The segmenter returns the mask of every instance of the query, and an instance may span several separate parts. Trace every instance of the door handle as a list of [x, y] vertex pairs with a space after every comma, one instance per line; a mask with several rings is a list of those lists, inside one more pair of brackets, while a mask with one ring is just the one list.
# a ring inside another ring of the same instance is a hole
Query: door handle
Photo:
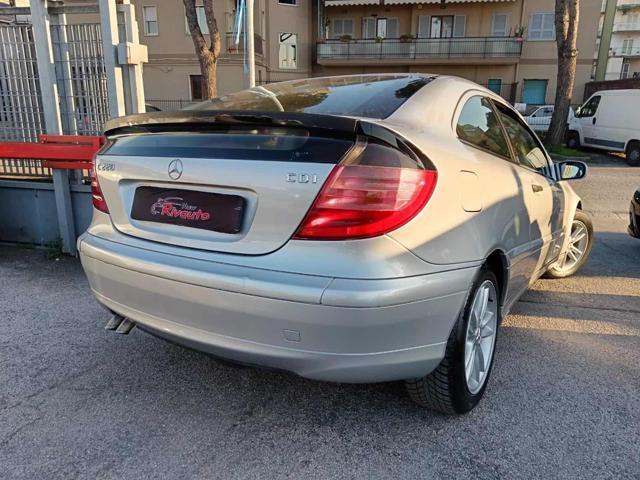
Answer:
[[593, 117], [592, 122], [593, 125], [597, 124], [596, 123], [596, 117]]
[[543, 191], [543, 187], [540, 185], [536, 184], [532, 184], [532, 189], [534, 193], [538, 193]]

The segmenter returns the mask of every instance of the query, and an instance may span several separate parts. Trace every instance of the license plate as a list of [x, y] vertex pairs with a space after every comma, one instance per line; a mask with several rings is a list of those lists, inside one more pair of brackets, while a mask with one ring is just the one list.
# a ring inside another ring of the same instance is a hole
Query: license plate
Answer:
[[177, 225], [225, 233], [237, 233], [241, 230], [244, 208], [244, 198], [239, 196], [179, 189], [170, 189], [154, 187], [138, 187], [135, 193], [131, 214], [132, 219], [159, 223]]

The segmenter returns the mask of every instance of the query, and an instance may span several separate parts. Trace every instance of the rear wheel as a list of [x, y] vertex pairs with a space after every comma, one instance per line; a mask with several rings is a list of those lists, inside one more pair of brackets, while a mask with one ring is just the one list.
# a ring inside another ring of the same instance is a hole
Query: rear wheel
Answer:
[[625, 151], [626, 162], [631, 166], [640, 166], [640, 142], [636, 141], [630, 141]]
[[569, 131], [567, 134], [566, 142], [566, 146], [570, 148], [575, 149], [580, 147], [580, 141], [579, 134], [575, 131]]
[[575, 214], [574, 219], [572, 223], [569, 241], [566, 251], [562, 253], [558, 261], [546, 272], [545, 277], [550, 278], [563, 278], [568, 277], [576, 273], [584, 264], [588, 258], [591, 250], [593, 241], [593, 226], [589, 215], [579, 210]]
[[500, 322], [500, 312], [498, 283], [494, 274], [490, 271], [483, 268], [473, 286], [462, 313], [449, 336], [444, 359], [434, 371], [424, 377], [405, 381], [407, 390], [412, 400], [418, 404], [446, 414], [460, 414], [471, 411], [483, 396], [492, 367], [498, 326]]

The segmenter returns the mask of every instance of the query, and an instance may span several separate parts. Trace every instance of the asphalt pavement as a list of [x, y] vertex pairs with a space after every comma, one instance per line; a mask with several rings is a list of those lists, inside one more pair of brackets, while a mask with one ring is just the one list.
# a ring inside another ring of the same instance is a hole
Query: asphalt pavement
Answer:
[[589, 262], [574, 279], [540, 281], [522, 298], [500, 328], [495, 366], [485, 398], [475, 410], [464, 416], [447, 418], [411, 404], [401, 384], [341, 385], [309, 381], [289, 374], [223, 365], [207, 356], [161, 341], [136, 329], [126, 337], [104, 331], [107, 314], [93, 299], [77, 259], [48, 260], [45, 251], [0, 246], [0, 479], [66, 479], [221, 478], [225, 479], [404, 478], [554, 478], [599, 479], [640, 478], [640, 242], [625, 234], [629, 199], [640, 183], [640, 171], [611, 156], [593, 163], [588, 179], [575, 185], [596, 223], [596, 242]]

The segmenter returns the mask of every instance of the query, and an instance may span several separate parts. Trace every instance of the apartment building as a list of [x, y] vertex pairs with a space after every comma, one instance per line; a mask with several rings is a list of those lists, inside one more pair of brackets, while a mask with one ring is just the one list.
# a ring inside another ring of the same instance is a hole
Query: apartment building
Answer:
[[[325, 75], [370, 72], [425, 72], [458, 75], [484, 85], [512, 101], [533, 104], [554, 103], [557, 69], [554, 17], [555, 0], [324, 0], [318, 14], [317, 63], [314, 68], [314, 75]], [[579, 51], [573, 103], [581, 103], [585, 83], [591, 79], [594, 59], [594, 52], [601, 4], [595, 0], [582, 0], [580, 7]]]
[[602, 0], [601, 17], [597, 46], [599, 51], [598, 58], [598, 65], [596, 69], [596, 80], [615, 80], [636, 77], [640, 77], [640, 0]]
[[[140, 33], [140, 41], [148, 46], [149, 62], [144, 68], [145, 95], [149, 99], [167, 100], [180, 99], [196, 100], [202, 98], [200, 69], [188, 29], [182, 2], [178, 0], [138, 0], [135, 4]], [[311, 73], [311, 0], [255, 0], [254, 21], [256, 61], [256, 81], [260, 83], [309, 77]], [[222, 54], [218, 64], [218, 89], [220, 94], [236, 91], [246, 85], [244, 37], [236, 38], [233, 34], [236, 11], [240, 4], [239, 0], [216, 0], [213, 5], [221, 34]], [[208, 34], [204, 10], [201, 5], [198, 9], [199, 25], [204, 34]]]

